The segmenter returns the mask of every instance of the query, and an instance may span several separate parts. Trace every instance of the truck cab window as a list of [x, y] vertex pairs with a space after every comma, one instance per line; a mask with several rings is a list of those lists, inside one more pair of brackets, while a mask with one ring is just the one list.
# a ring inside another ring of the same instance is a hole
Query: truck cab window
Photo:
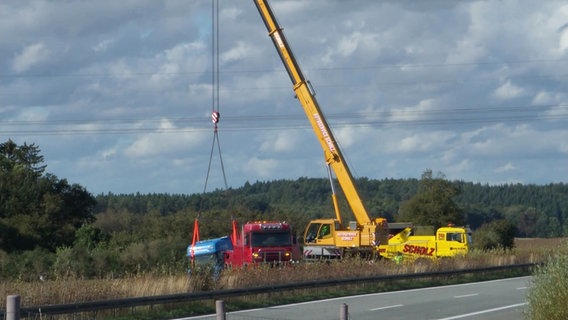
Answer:
[[460, 233], [448, 233], [447, 236], [447, 241], [451, 241], [462, 242], [462, 237]]
[[329, 238], [331, 235], [331, 225], [329, 224], [322, 224], [322, 227], [321, 227], [319, 232], [318, 239]]
[[308, 243], [315, 242], [318, 232], [319, 229], [321, 224], [317, 223], [314, 223], [310, 224], [307, 231], [306, 232], [305, 240], [307, 244]]
[[286, 232], [261, 233], [251, 233], [251, 240], [252, 246], [257, 247], [285, 246], [288, 246], [292, 244], [292, 239], [290, 231]]

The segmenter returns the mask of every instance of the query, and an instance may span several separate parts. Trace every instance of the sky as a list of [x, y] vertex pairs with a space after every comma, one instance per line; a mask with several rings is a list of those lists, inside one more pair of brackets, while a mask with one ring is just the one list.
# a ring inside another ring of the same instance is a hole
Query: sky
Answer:
[[[201, 0], [48, 1], [40, 0], [9, 0], [0, 2], [0, 144], [10, 139], [19, 144], [36, 144], [43, 154], [46, 172], [84, 187], [94, 195], [110, 192], [115, 194], [148, 193], [191, 194], [242, 186], [246, 183], [305, 177], [328, 178], [322, 150], [295, 96], [289, 79], [252, 0]], [[564, 1], [490, 0], [481, 1], [271, 0], [271, 5], [305, 76], [310, 80], [317, 98], [355, 177], [374, 179], [419, 179], [425, 170], [442, 173], [447, 179], [494, 185], [514, 183], [539, 184], [568, 183], [568, 4]], [[210, 114], [217, 109], [221, 115], [216, 136]]]

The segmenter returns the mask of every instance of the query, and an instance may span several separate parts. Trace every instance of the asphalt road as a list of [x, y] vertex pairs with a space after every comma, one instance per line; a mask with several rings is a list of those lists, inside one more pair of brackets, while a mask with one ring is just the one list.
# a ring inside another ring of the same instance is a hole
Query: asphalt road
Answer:
[[[232, 320], [257, 319], [272, 319], [276, 320], [295, 319], [307, 319], [320, 320], [339, 319], [340, 309], [343, 304], [347, 305], [349, 319], [357, 320], [398, 319], [429, 319], [448, 320], [457, 319], [480, 320], [517, 320], [523, 318], [523, 311], [526, 306], [525, 298], [530, 284], [531, 276], [515, 278], [438, 287], [354, 296], [331, 299], [234, 312], [228, 313], [225, 319]], [[184, 319], [216, 319], [215, 314], [206, 316], [186, 318]]]

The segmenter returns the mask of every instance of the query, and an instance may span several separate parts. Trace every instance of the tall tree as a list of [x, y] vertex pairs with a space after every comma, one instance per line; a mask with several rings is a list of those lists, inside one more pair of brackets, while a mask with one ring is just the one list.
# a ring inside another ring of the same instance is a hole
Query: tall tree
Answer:
[[432, 170], [426, 170], [422, 175], [418, 192], [408, 200], [401, 203], [398, 215], [398, 221], [411, 222], [416, 225], [424, 225], [438, 227], [452, 223], [455, 224], [463, 224], [464, 218], [461, 210], [452, 198], [459, 194], [459, 189], [453, 184], [446, 180], [444, 175], [439, 172], [437, 176], [433, 176]]
[[14, 166], [21, 166], [29, 171], [30, 174], [33, 174], [39, 177], [44, 171], [46, 166], [41, 164], [43, 161], [43, 157], [39, 153], [39, 148], [33, 144], [29, 145], [25, 143], [21, 146], [19, 146], [10, 139], [7, 142], [0, 144], [0, 154], [3, 156], [0, 159], [0, 169], [2, 173], [6, 173], [12, 170]]
[[95, 198], [78, 184], [69, 185], [65, 179], [61, 180], [51, 174], [44, 174], [46, 166], [42, 164], [43, 159], [37, 146], [25, 144], [19, 146], [11, 140], [0, 144], [0, 249], [8, 252], [33, 249], [37, 247], [45, 248], [53, 251], [59, 246], [71, 244], [74, 240], [75, 232], [82, 224], [94, 221], [93, 209], [95, 205]]

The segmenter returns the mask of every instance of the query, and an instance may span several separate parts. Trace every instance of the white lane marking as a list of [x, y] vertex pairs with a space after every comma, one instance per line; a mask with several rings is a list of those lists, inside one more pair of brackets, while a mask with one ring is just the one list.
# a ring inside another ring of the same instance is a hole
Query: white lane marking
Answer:
[[386, 306], [382, 307], [369, 309], [371, 311], [375, 311], [387, 309], [399, 307], [402, 307], [403, 305], [404, 304], [399, 304], [397, 305]]
[[477, 293], [473, 293], [475, 294], [459, 295], [453, 297], [455, 298], [463, 298], [475, 296], [480, 295]]
[[528, 288], [529, 287], [524, 286], [526, 287], [519, 287], [515, 289], [517, 290], [524, 290]]
[[[373, 293], [360, 295], [356, 295], [341, 297], [331, 298], [319, 300], [296, 303], [285, 305], [269, 307], [272, 308], [283, 308], [316, 303], [325, 302], [330, 302], [340, 300], [360, 299], [362, 297], [371, 297], [404, 293], [431, 291], [445, 289], [453, 287], [462, 286], [470, 286], [478, 284], [487, 283], [494, 283], [514, 280], [526, 278], [529, 280], [530, 276], [526, 276], [522, 277], [510, 278], [485, 281], [468, 283], [456, 284], [434, 287], [429, 287], [413, 289], [402, 290], [385, 292]], [[259, 308], [259, 310], [266, 309], [264, 308]]]
[[501, 307], [484, 310], [479, 311], [466, 314], [458, 315], [450, 317], [438, 319], [439, 320], [448, 320], [459, 319], [482, 314], [489, 313], [493, 312], [522, 306], [528, 304], [526, 303], [518, 303], [520, 304], [515, 304]]

